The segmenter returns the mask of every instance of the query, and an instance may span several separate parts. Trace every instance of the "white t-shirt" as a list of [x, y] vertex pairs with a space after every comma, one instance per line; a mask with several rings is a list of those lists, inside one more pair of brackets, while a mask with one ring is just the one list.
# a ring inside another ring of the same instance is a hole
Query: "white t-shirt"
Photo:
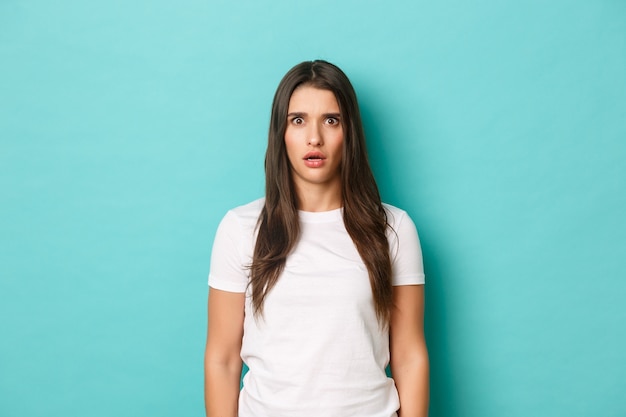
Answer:
[[[388, 330], [380, 328], [375, 312], [368, 273], [353, 242], [344, 226], [341, 209], [324, 212], [300, 212], [301, 237], [293, 252], [288, 258], [282, 275], [266, 297], [263, 316], [254, 317], [250, 296], [246, 300], [241, 358], [249, 368], [239, 399], [239, 417], [395, 417], [399, 401], [394, 381], [386, 376], [385, 369], [389, 362], [389, 341]], [[229, 211], [219, 225], [213, 247], [209, 277], [209, 287], [231, 292], [246, 292], [256, 236], [256, 224], [265, 200], [261, 199]], [[414, 223], [403, 210], [385, 204], [389, 222], [394, 231], [388, 231], [392, 264], [393, 285], [412, 285], [424, 283], [421, 249]]]

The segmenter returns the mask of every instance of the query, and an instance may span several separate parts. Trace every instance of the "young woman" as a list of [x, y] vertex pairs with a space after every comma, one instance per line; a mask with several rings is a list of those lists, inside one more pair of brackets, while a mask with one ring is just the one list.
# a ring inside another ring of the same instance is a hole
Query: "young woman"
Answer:
[[[421, 253], [415, 225], [403, 210], [382, 203], [367, 158], [363, 130], [355, 92], [343, 71], [326, 61], [303, 62], [290, 70], [280, 82], [273, 101], [265, 165], [266, 175], [266, 197], [227, 212], [216, 233], [209, 276], [208, 333], [205, 357], [205, 400], [207, 417], [391, 417], [426, 417], [428, 405], [428, 356], [423, 332], [424, 278]], [[249, 368], [240, 391], [242, 360]], [[384, 372], [389, 363], [393, 379]]]

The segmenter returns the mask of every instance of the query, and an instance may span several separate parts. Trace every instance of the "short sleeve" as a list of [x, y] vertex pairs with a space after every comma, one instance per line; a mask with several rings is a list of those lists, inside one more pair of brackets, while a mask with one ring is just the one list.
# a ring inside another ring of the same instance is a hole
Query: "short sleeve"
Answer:
[[216, 232], [215, 239], [213, 244], [208, 282], [210, 287], [220, 290], [231, 292], [245, 292], [248, 282], [248, 272], [242, 252], [242, 242], [246, 240], [243, 235], [243, 231], [239, 220], [237, 216], [233, 211], [229, 211], [221, 221]]
[[405, 285], [419, 285], [425, 283], [425, 274], [424, 274], [422, 253], [418, 234], [414, 223], [406, 212], [396, 209], [390, 213], [392, 229], [389, 236], [392, 266], [392, 283], [394, 286]]

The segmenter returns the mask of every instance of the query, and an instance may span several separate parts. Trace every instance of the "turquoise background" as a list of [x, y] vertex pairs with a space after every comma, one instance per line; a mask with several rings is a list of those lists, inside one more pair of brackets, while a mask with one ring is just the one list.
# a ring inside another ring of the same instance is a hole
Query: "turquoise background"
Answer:
[[626, 307], [626, 2], [617, 0], [577, 1], [325, 1], [296, 3], [289, 1], [34, 1], [2, 0], [0, 6], [0, 416], [203, 416], [202, 365], [206, 320], [207, 277], [212, 239], [225, 210], [263, 195], [263, 160], [272, 94], [284, 72], [299, 61], [322, 57], [341, 66], [352, 79], [361, 103], [373, 164], [384, 199], [409, 211], [421, 233], [427, 276], [427, 333], [432, 365], [432, 417], [626, 416]]

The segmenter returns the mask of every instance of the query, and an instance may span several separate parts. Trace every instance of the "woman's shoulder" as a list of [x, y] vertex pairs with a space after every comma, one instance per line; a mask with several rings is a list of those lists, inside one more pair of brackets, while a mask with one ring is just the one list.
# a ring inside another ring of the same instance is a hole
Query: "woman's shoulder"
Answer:
[[400, 224], [406, 218], [410, 219], [410, 218], [406, 211], [402, 209], [387, 203], [382, 203], [384, 208], [387, 215], [387, 221], [392, 228]]
[[256, 228], [257, 223], [265, 202], [265, 199], [261, 198], [243, 205], [232, 208], [226, 212], [219, 225], [218, 231], [225, 235], [242, 236], [252, 235]]
[[222, 220], [222, 224], [236, 224], [240, 227], [247, 228], [254, 228], [264, 205], [264, 198], [260, 198], [249, 203], [232, 208], [227, 212]]
[[231, 212], [237, 216], [244, 218], [249, 217], [253, 217], [258, 218], [259, 215], [263, 207], [265, 202], [265, 198], [263, 197], [252, 201], [246, 204], [235, 207], [228, 211]]

